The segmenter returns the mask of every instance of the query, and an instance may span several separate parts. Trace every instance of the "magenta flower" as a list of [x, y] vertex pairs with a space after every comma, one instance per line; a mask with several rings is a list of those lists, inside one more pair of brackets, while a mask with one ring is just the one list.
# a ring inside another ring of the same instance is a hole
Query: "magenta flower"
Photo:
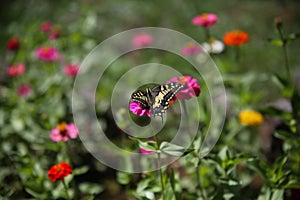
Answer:
[[192, 43], [188, 43], [185, 47], [182, 48], [181, 53], [186, 56], [193, 55], [195, 55], [199, 53], [200, 51], [201, 53], [201, 47], [199, 45], [195, 45], [197, 44], [190, 42]]
[[77, 64], [68, 64], [64, 66], [63, 70], [64, 74], [68, 75], [66, 76], [74, 77], [76, 76], [79, 70], [79, 65]]
[[36, 57], [37, 57], [42, 60], [45, 61], [49, 62], [58, 60], [58, 59], [60, 56], [58, 51], [55, 47], [47, 46], [43, 46], [45, 47], [41, 47], [35, 50], [35, 53]]
[[141, 148], [140, 151], [140, 153], [146, 155], [153, 154], [156, 152], [152, 150], [148, 150]]
[[31, 94], [32, 90], [31, 86], [27, 84], [23, 84], [21, 85], [17, 88], [17, 92], [18, 96], [25, 98], [29, 96]]
[[207, 27], [209, 27], [215, 24], [218, 20], [218, 19], [217, 15], [210, 13], [206, 13], [199, 15], [193, 18], [192, 21], [193, 25]]
[[139, 115], [137, 116], [141, 116], [145, 115], [149, 117], [151, 116], [150, 110], [148, 109], [143, 109], [142, 105], [140, 103], [133, 101], [130, 104], [130, 111], [134, 114]]
[[50, 139], [55, 142], [66, 141], [71, 138], [72, 139], [73, 139], [77, 138], [78, 134], [78, 130], [74, 123], [67, 124], [65, 122], [58, 124], [55, 128], [51, 130]]
[[176, 98], [179, 99], [189, 99], [193, 97], [201, 95], [200, 94], [200, 85], [198, 84], [196, 79], [191, 77], [192, 76], [183, 76], [181, 77], [175, 77], [169, 80], [169, 82], [178, 82], [184, 85], [185, 87], [176, 94]]
[[40, 29], [41, 32], [48, 32], [52, 29], [52, 25], [53, 26], [51, 22], [45, 22], [41, 24]]
[[23, 63], [19, 63], [19, 64], [12, 65], [7, 68], [7, 75], [11, 77], [16, 77], [21, 75], [25, 73], [26, 69], [25, 65]]
[[153, 42], [153, 37], [150, 35], [146, 33], [142, 33], [135, 35], [133, 39], [132, 38], [132, 43], [134, 47], [143, 47], [151, 45]]

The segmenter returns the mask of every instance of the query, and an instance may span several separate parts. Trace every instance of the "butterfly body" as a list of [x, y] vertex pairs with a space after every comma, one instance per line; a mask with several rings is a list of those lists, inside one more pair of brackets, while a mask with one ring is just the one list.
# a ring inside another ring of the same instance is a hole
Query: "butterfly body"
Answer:
[[132, 101], [135, 101], [141, 104], [143, 109], [149, 109], [155, 118], [155, 116], [162, 116], [170, 106], [170, 102], [179, 91], [185, 87], [181, 83], [175, 82], [169, 82], [171, 83], [166, 83], [153, 88], [154, 89], [146, 88], [146, 91], [136, 90], [131, 96]]

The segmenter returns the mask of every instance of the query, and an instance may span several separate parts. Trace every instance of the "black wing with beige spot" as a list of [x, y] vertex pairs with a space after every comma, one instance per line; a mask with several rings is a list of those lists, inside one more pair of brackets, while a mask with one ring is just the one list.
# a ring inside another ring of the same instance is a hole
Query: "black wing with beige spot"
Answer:
[[152, 103], [152, 112], [154, 115], [155, 116], [162, 116], [162, 114], [166, 112], [170, 105], [170, 102], [179, 91], [184, 88], [184, 85], [181, 84], [177, 82], [170, 82], [156, 87], [151, 90], [153, 98]]
[[134, 92], [131, 96], [132, 101], [135, 101], [141, 104], [143, 109], [150, 109], [151, 106], [146, 92], [139, 90], [138, 90]]
[[152, 89], [148, 88], [146, 88], [146, 92], [139, 90], [135, 91], [131, 96], [132, 101], [135, 101], [141, 104], [143, 109], [151, 109], [153, 115], [156, 116], [162, 116], [170, 106], [170, 102], [179, 91], [185, 87], [181, 84], [177, 82], [171, 82], [169, 83], [163, 84], [156, 87]]

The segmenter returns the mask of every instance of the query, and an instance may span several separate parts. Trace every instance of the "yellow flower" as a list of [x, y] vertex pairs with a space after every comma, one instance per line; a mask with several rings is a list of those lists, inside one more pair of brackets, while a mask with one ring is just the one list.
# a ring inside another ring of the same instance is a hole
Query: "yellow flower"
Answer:
[[260, 113], [256, 111], [252, 110], [246, 110], [242, 111], [239, 115], [239, 120], [242, 125], [250, 126], [254, 126], [259, 125], [264, 121], [263, 115]]

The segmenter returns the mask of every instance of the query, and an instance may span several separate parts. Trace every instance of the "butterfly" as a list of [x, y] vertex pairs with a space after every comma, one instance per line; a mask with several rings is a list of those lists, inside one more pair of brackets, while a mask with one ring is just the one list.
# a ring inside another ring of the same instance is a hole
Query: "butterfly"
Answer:
[[131, 100], [137, 102], [141, 104], [143, 109], [151, 110], [152, 115], [155, 116], [153, 117], [158, 116], [162, 117], [162, 116], [170, 106], [170, 102], [179, 91], [185, 87], [181, 83], [175, 82], [169, 82], [171, 83], [166, 83], [153, 88], [154, 89], [146, 88], [146, 91], [136, 90], [131, 96]]

